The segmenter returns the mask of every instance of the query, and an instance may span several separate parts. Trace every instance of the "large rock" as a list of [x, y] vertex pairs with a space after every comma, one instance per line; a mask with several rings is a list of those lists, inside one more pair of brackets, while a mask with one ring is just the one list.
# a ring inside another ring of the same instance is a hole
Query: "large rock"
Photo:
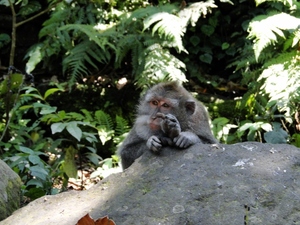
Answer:
[[97, 185], [87, 191], [63, 193], [55, 196], [49, 196], [43, 197], [31, 203], [0, 223], [2, 225], [20, 224], [27, 225], [47, 224], [74, 225], [83, 216], [88, 213], [95, 219], [107, 215], [119, 225], [131, 225], [135, 224], [144, 225], [181, 225], [185, 224], [194, 225], [240, 225], [244, 224], [267, 225], [300, 224], [300, 149], [289, 145], [280, 144], [276, 145], [249, 142], [232, 145], [221, 145], [219, 149], [208, 145], [196, 145], [184, 151], [166, 148], [159, 157], [148, 152], [139, 159], [125, 172], [109, 176]]
[[9, 216], [16, 210], [20, 207], [20, 203], [21, 181], [20, 177], [8, 166], [1, 160], [0, 161], [0, 221], [8, 217]]

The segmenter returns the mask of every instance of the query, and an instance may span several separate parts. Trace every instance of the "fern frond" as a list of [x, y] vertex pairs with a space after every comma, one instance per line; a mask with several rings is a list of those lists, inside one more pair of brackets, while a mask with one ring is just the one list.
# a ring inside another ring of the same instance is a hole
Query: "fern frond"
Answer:
[[297, 92], [299, 88], [300, 84], [300, 65], [298, 60], [299, 54], [296, 50], [294, 51], [280, 54], [278, 57], [271, 59], [264, 65], [264, 69], [261, 75], [257, 81], [264, 80], [263, 84], [260, 89], [262, 93], [266, 93], [270, 96], [269, 104], [276, 102], [276, 105], [279, 111], [285, 114], [285, 118], [286, 118], [288, 122], [292, 123], [292, 116], [295, 112], [292, 106], [292, 101], [298, 93]]
[[72, 8], [68, 6], [67, 6], [65, 2], [61, 2], [57, 4], [56, 9], [58, 10], [53, 10], [51, 14], [51, 17], [43, 23], [43, 28], [40, 30], [39, 34], [39, 38], [41, 38], [45, 36], [50, 35], [52, 36], [60, 25], [62, 21], [67, 21], [70, 16]]
[[130, 129], [128, 125], [128, 121], [123, 118], [119, 116], [116, 116], [116, 123], [115, 134], [116, 136], [120, 136], [128, 132], [129, 132]]
[[182, 38], [182, 37], [184, 33], [182, 28], [183, 26], [181, 19], [178, 16], [164, 12], [160, 12], [150, 16], [144, 20], [144, 27], [143, 32], [149, 28], [150, 26], [154, 25], [152, 29], [152, 35], [153, 35], [157, 32], [160, 38], [168, 41], [170, 47], [176, 47], [178, 52], [184, 51], [186, 52], [185, 48], [183, 47]]
[[[120, 36], [119, 41], [116, 42], [116, 48], [118, 49], [118, 53], [116, 56], [116, 58], [115, 63], [117, 68], [119, 68], [123, 59], [127, 56], [128, 52], [133, 51], [134, 51], [138, 48], [139, 48], [143, 47], [140, 45], [142, 44], [139, 39], [139, 38], [140, 37], [135, 34], [126, 34], [128, 35]], [[136, 68], [138, 64], [138, 62], [137, 58], [139, 57], [138, 54], [134, 54], [133, 52], [133, 60], [132, 64], [134, 68]], [[135, 52], [138, 53], [138, 51]]]
[[179, 60], [174, 56], [170, 53], [168, 49], [164, 49], [161, 45], [157, 44], [148, 47], [145, 51], [145, 67], [143, 73], [137, 75], [137, 82], [139, 86], [143, 88], [158, 82], [169, 80], [177, 80], [180, 82], [186, 82], [186, 77], [182, 70], [186, 69], [185, 68], [185, 64]]
[[165, 12], [174, 14], [178, 12], [179, 11], [179, 7], [174, 4], [163, 4], [165, 5], [153, 6], [149, 6], [144, 8], [140, 8], [132, 12], [129, 17], [128, 20], [124, 20], [125, 23], [131, 23], [133, 19], [136, 20], [143, 20], [148, 17], [150, 17], [155, 14], [158, 13]]
[[110, 54], [109, 52], [105, 52], [92, 42], [88, 40], [85, 40], [74, 47], [64, 59], [63, 62], [63, 72], [65, 73], [68, 71], [70, 78], [70, 86], [79, 78], [80, 78], [84, 75], [88, 74], [89, 70], [87, 67], [88, 64], [96, 69], [98, 69], [97, 65], [95, 64], [94, 60], [101, 63], [106, 62], [110, 59]]
[[257, 61], [263, 49], [268, 46], [272, 43], [277, 42], [277, 38], [276, 34], [284, 39], [285, 37], [283, 30], [293, 30], [297, 29], [300, 24], [300, 19], [297, 18], [285, 13], [274, 13], [274, 12], [267, 15], [260, 15], [256, 17], [250, 22], [249, 27], [249, 32], [248, 39], [254, 39], [254, 46], [255, 56]]
[[282, 50], [286, 51], [288, 48], [292, 47], [292, 48], [296, 46], [300, 41], [300, 30], [297, 30], [291, 34], [287, 39], [284, 44], [284, 49]]
[[205, 17], [208, 13], [211, 13], [212, 8], [217, 8], [217, 7], [212, 0], [209, 0], [205, 2], [198, 2], [190, 4], [189, 6], [180, 11], [178, 15], [182, 21], [183, 25], [184, 23], [184, 28], [185, 28], [190, 24], [195, 27], [196, 23], [201, 16]]
[[103, 111], [101, 110], [99, 110], [95, 112], [95, 118], [98, 122], [101, 125], [99, 126], [103, 126], [108, 130], [113, 130], [114, 128], [114, 126], [111, 116], [107, 114]]
[[94, 41], [97, 45], [105, 51], [107, 50], [107, 48], [113, 49], [116, 51], [117, 51], [114, 44], [113, 43], [109, 38], [113, 38], [115, 34], [116, 35], [117, 35], [116, 32], [111, 33], [112, 29], [110, 29], [106, 32], [102, 32], [102, 33], [96, 30], [94, 26], [90, 25], [82, 24], [69, 24], [64, 26], [63, 26], [59, 29], [68, 31], [73, 30], [78, 30], [82, 32], [88, 36], [90, 40]]
[[145, 49], [144, 45], [140, 42], [137, 42], [132, 48], [132, 58], [133, 74], [140, 74], [144, 70], [145, 64], [145, 57], [144, 52], [145, 54]]
[[[299, 8], [300, 5], [298, 1], [297, 3], [297, 0], [270, 0], [276, 2], [281, 2], [286, 6], [291, 8], [295, 8], [295, 6]], [[271, 1], [269, 0], [255, 0], [256, 4], [256, 6], [257, 6], [265, 2]]]

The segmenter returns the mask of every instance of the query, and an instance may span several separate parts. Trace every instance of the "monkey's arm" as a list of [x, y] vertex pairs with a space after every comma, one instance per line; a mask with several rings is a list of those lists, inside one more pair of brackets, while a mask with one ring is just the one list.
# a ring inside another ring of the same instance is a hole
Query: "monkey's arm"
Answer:
[[118, 150], [118, 154], [120, 155], [121, 159], [122, 168], [125, 169], [129, 167], [135, 160], [136, 159], [140, 157], [147, 149], [146, 144], [145, 146], [146, 141], [137, 135], [136, 130], [132, 129], [127, 136]]

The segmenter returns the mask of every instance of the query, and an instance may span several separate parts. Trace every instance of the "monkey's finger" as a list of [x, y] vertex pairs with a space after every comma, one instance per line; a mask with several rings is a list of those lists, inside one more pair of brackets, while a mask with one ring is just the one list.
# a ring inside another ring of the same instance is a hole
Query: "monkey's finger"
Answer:
[[191, 144], [188, 138], [184, 136], [180, 135], [178, 137], [174, 138], [175, 147], [176, 146], [180, 148], [186, 148], [190, 146]]
[[154, 152], [160, 152], [160, 151], [162, 147], [161, 143], [159, 142], [160, 143], [156, 142], [153, 141], [151, 145], [150, 150], [152, 150]]

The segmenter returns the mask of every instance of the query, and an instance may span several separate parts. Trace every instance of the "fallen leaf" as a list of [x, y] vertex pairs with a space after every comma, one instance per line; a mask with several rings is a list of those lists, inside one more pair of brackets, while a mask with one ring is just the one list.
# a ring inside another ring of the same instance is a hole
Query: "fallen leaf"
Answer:
[[103, 217], [98, 219], [95, 221], [91, 218], [89, 214], [87, 214], [79, 220], [76, 225], [116, 225], [114, 221], [108, 218], [108, 216]]

